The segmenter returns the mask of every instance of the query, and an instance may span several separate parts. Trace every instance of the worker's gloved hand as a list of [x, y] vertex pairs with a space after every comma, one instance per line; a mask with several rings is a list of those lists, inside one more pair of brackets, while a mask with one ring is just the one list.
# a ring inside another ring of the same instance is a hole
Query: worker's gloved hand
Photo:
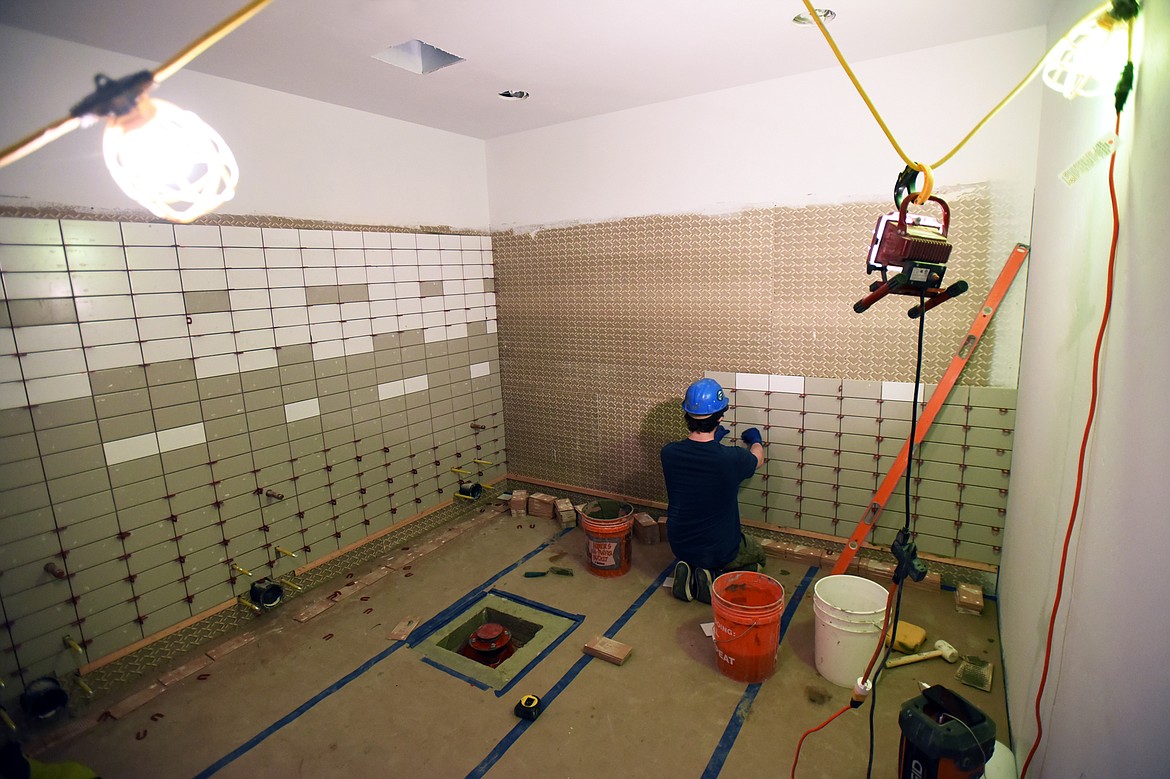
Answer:
[[760, 432], [757, 428], [753, 427], [743, 431], [740, 437], [743, 442], [749, 446], [756, 444], [763, 444], [763, 440]]
[[714, 439], [717, 443], [729, 434], [729, 430], [725, 427], [720, 424], [716, 429], [714, 433]]

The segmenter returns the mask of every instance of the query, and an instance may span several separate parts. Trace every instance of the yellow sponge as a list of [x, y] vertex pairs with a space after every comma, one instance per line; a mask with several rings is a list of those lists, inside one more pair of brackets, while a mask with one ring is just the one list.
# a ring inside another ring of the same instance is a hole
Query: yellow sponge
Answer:
[[891, 644], [894, 650], [907, 654], [914, 653], [922, 645], [926, 638], [926, 632], [924, 628], [904, 621], [899, 621], [896, 632], [891, 643], [889, 634], [887, 637], [887, 644]]

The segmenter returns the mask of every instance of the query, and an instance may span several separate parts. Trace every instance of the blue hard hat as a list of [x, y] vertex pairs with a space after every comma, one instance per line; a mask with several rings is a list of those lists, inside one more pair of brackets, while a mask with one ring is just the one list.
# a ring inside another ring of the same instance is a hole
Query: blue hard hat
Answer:
[[727, 410], [729, 402], [721, 386], [715, 380], [708, 378], [703, 378], [691, 384], [687, 389], [683, 400], [682, 407], [685, 412], [694, 416], [703, 416], [717, 413]]

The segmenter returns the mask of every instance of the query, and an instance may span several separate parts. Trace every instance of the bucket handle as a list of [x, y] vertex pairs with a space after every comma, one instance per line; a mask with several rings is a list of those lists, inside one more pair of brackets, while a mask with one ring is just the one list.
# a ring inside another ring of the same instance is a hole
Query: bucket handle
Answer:
[[754, 622], [745, 628], [743, 632], [733, 638], [723, 639], [713, 638], [714, 643], [725, 643], [738, 640], [746, 635], [752, 629], [758, 626], [759, 622]]

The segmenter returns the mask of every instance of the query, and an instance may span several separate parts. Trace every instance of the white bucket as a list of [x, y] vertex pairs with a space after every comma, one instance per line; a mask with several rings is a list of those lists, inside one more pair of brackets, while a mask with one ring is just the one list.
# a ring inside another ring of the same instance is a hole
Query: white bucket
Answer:
[[888, 592], [885, 587], [868, 579], [847, 575], [831, 575], [818, 580], [815, 585], [813, 603], [816, 617], [815, 632], [815, 667], [826, 680], [841, 687], [852, 688], [863, 673], [879, 642]]

